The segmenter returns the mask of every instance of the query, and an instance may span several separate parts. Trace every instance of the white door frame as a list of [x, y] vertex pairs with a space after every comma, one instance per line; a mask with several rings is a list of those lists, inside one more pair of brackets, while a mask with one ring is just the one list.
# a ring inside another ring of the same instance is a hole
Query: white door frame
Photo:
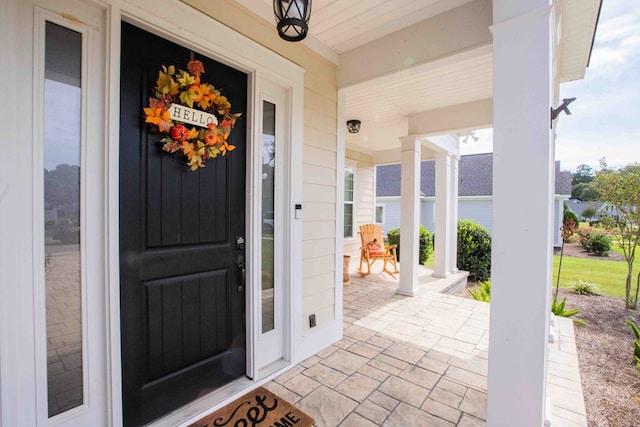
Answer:
[[262, 321], [263, 311], [261, 286], [262, 280], [262, 255], [259, 244], [254, 246], [251, 254], [254, 262], [253, 288], [249, 307], [256, 307], [250, 310], [256, 314], [253, 323], [255, 354], [254, 379], [262, 379], [286, 365], [291, 361], [290, 349], [288, 345], [291, 328], [291, 311], [285, 308], [290, 292], [290, 273], [287, 269], [285, 260], [290, 259], [290, 246], [285, 244], [286, 230], [288, 208], [287, 185], [290, 180], [289, 154], [291, 149], [290, 124], [291, 110], [290, 89], [262, 76], [260, 80], [256, 106], [257, 122], [260, 126], [255, 128], [254, 143], [254, 159], [251, 169], [255, 171], [253, 186], [256, 190], [253, 195], [256, 214], [251, 216], [258, 235], [262, 237], [262, 159], [261, 155], [262, 147], [263, 102], [269, 102], [275, 105], [275, 150], [274, 226], [273, 235], [275, 240], [274, 251], [274, 328], [266, 333], [262, 333]]

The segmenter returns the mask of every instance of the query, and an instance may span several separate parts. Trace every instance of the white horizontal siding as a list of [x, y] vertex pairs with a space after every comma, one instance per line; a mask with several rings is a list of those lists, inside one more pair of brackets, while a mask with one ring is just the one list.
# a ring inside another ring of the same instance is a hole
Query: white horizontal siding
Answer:
[[[329, 238], [335, 238], [335, 229], [336, 225], [334, 220], [328, 221], [309, 221], [305, 220], [303, 223], [303, 243], [311, 241], [324, 239]], [[303, 274], [304, 277], [304, 271]]]
[[385, 234], [393, 228], [399, 228], [400, 224], [400, 200], [396, 199], [390, 200], [382, 198], [384, 199], [378, 199], [378, 203], [384, 204], [384, 222], [381, 226]]
[[435, 231], [435, 204], [433, 200], [426, 199], [422, 201], [420, 205], [421, 207], [420, 220], [420, 224], [424, 226], [432, 233]]
[[335, 254], [335, 238], [327, 238], [325, 239], [318, 239], [303, 241], [302, 246], [302, 256], [303, 260], [329, 255]]
[[[459, 219], [468, 219], [485, 226], [490, 232], [492, 219], [492, 204], [491, 200], [469, 200], [459, 199]], [[400, 227], [400, 200], [396, 199], [378, 198], [378, 203], [384, 203], [385, 207], [385, 222], [383, 226], [385, 233], [391, 229]], [[421, 200], [420, 209], [420, 224], [426, 227], [430, 232], [434, 232], [435, 228], [434, 211], [435, 203], [432, 197]]]
[[361, 242], [359, 238], [357, 239], [350, 239], [344, 241], [344, 255], [347, 255], [351, 256], [351, 266], [356, 265], [353, 263], [359, 261]]
[[459, 199], [458, 208], [458, 215], [459, 219], [465, 219], [473, 221], [485, 227], [491, 232], [492, 230], [492, 200], [469, 200]]
[[356, 231], [360, 225], [374, 223], [374, 205], [375, 201], [374, 186], [374, 177], [375, 167], [370, 163], [365, 163], [358, 160], [355, 178], [355, 191], [354, 195], [355, 199], [355, 226]]

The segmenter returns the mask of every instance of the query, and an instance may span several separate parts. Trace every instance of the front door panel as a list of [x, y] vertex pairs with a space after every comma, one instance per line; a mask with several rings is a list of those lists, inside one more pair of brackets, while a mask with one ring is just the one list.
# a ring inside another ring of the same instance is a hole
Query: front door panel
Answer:
[[[120, 225], [121, 315], [123, 395], [125, 425], [141, 425], [172, 411], [245, 374], [245, 302], [243, 274], [237, 263], [244, 257], [244, 246], [237, 244], [237, 238], [245, 236], [245, 171], [247, 76], [241, 72], [123, 22], [122, 31], [120, 162]], [[231, 133], [230, 142], [237, 148], [225, 156], [207, 160], [206, 167], [191, 172], [183, 159], [161, 151], [160, 137], [150, 131], [143, 118], [143, 107], [147, 106], [162, 65], [185, 69], [190, 58], [202, 61], [206, 70], [201, 79], [220, 89], [232, 104], [232, 112], [244, 113]]]

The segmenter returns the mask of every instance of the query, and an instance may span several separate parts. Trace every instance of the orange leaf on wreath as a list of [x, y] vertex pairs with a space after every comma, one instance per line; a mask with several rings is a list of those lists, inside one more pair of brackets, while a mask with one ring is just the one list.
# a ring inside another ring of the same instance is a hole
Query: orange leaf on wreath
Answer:
[[203, 63], [201, 61], [197, 60], [192, 60], [188, 62], [187, 66], [187, 70], [196, 77], [205, 72]]

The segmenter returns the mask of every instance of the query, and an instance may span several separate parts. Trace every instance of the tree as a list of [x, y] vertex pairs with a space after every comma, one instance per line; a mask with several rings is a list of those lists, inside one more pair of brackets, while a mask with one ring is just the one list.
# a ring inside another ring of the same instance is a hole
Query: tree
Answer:
[[582, 182], [572, 186], [572, 191], [571, 198], [576, 199], [583, 201], [594, 201], [598, 199], [598, 193], [593, 189], [594, 183], [586, 183]]
[[572, 192], [571, 197], [582, 201], [587, 201], [596, 200], [597, 194], [593, 189], [592, 184], [595, 178], [595, 176], [592, 168], [584, 163], [576, 167], [576, 172], [572, 173]]
[[576, 185], [581, 183], [585, 183], [587, 184], [593, 181], [595, 177], [594, 174], [593, 169], [589, 166], [585, 164], [580, 164], [582, 165], [577, 166], [576, 171], [572, 175], [572, 185]]
[[593, 207], [590, 206], [583, 210], [582, 215], [583, 219], [584, 218], [588, 221], [596, 215], [596, 209]]
[[618, 170], [609, 169], [603, 158], [601, 164], [602, 170], [596, 174], [595, 183], [595, 188], [599, 193], [601, 200], [613, 205], [617, 212], [619, 219], [612, 229], [617, 244], [622, 248], [628, 267], [628, 272], [625, 285], [626, 295], [625, 308], [636, 309], [640, 287], [640, 273], [636, 278], [635, 293], [632, 293], [633, 266], [636, 248], [640, 240], [640, 164], [635, 163]]
[[79, 205], [80, 197], [80, 167], [76, 165], [60, 164], [53, 170], [49, 171], [45, 169], [44, 174], [44, 197], [47, 207], [56, 207], [68, 209], [77, 210]]

